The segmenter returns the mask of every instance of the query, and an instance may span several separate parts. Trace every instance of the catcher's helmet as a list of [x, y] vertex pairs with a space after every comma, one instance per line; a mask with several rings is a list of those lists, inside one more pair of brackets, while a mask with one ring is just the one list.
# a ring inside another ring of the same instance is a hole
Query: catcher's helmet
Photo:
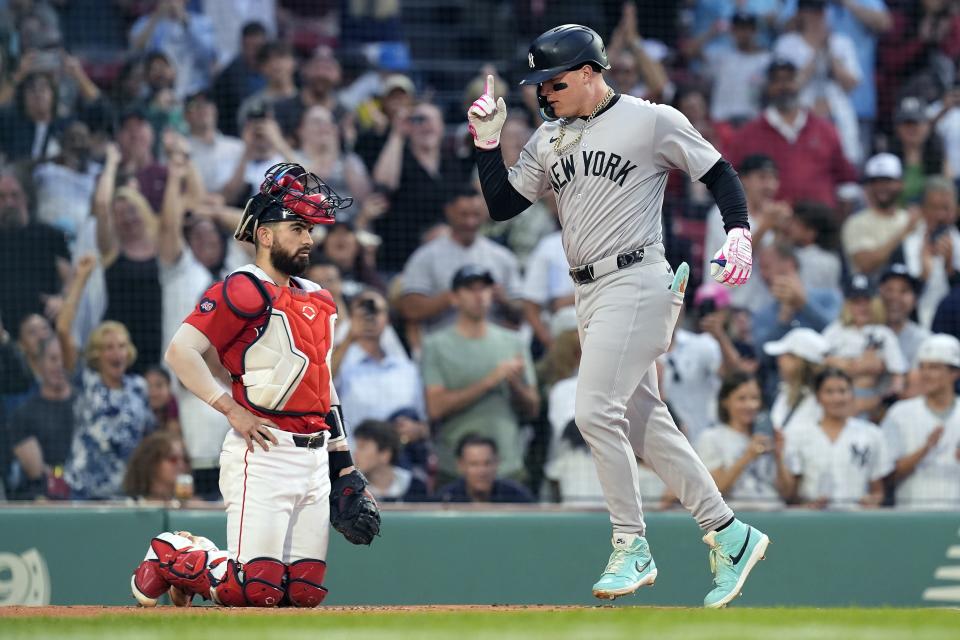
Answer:
[[252, 242], [258, 226], [263, 223], [301, 219], [311, 224], [333, 224], [337, 210], [349, 207], [354, 202], [352, 198], [341, 198], [334, 190], [315, 174], [307, 171], [301, 165], [290, 163], [278, 163], [268, 170], [257, 194], [248, 201], [234, 235], [237, 240]]
[[529, 73], [523, 78], [520, 84], [540, 84], [565, 71], [580, 67], [586, 63], [593, 63], [604, 69], [611, 69], [604, 44], [600, 36], [590, 28], [572, 23], [556, 27], [542, 34], [531, 44], [528, 54]]

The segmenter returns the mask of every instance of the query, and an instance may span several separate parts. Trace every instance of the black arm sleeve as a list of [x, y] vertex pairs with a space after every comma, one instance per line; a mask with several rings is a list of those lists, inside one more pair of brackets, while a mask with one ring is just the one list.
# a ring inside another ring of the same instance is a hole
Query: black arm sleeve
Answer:
[[507, 170], [504, 163], [500, 147], [490, 150], [478, 150], [477, 155], [478, 172], [482, 190], [491, 218], [497, 221], [503, 221], [511, 219], [530, 207], [533, 204], [513, 188], [508, 179]]
[[748, 213], [744, 190], [738, 176], [729, 162], [722, 158], [700, 179], [710, 191], [720, 209], [725, 231], [729, 232], [733, 228], [741, 227], [749, 230]]

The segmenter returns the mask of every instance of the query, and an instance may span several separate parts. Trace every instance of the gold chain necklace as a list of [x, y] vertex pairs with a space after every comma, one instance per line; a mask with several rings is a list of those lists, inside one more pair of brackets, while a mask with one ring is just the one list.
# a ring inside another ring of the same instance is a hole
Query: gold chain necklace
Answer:
[[560, 156], [564, 155], [576, 146], [581, 140], [588, 124], [595, 116], [607, 106], [615, 94], [611, 87], [601, 101], [600, 101], [586, 120], [575, 139], [566, 145], [561, 146], [566, 130], [567, 123], [565, 119], [561, 124], [559, 133], [554, 144], [553, 149], [556, 155]]

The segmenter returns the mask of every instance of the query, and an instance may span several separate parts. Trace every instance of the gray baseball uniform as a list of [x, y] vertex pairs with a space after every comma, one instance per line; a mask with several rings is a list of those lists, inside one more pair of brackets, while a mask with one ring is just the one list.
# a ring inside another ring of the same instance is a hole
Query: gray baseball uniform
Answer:
[[576, 287], [575, 295], [582, 349], [576, 404], [576, 422], [592, 451], [615, 532], [645, 534], [636, 457], [646, 460], [707, 532], [734, 517], [705, 467], [677, 427], [659, 396], [655, 359], [667, 350], [683, 298], [669, 289], [674, 276], [663, 254], [661, 209], [669, 170], [678, 168], [697, 181], [721, 159], [719, 154], [676, 109], [624, 95], [589, 122], [579, 119], [568, 125], [562, 145], [575, 139], [579, 130], [585, 128], [580, 144], [559, 158], [553, 150], [561, 123], [545, 123], [536, 131], [507, 175], [515, 191], [533, 202], [552, 188], [558, 201], [564, 248], [571, 267], [589, 264], [606, 257], [645, 247], [642, 262]]

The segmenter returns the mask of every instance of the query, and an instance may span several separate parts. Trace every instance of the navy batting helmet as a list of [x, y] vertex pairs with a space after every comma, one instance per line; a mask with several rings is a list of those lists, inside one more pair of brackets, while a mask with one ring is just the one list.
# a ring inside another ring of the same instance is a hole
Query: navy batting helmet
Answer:
[[611, 69], [604, 44], [600, 36], [590, 28], [574, 24], [566, 24], [549, 30], [538, 37], [530, 47], [528, 55], [529, 72], [522, 80], [520, 84], [540, 84], [561, 73], [581, 66], [587, 63], [592, 63], [604, 69]]

